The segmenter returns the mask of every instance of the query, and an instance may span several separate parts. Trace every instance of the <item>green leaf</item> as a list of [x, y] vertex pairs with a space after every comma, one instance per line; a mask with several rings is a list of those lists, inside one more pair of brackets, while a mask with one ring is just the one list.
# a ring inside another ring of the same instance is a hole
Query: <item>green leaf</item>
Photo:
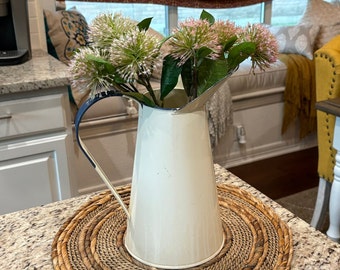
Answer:
[[174, 88], [177, 85], [179, 74], [181, 74], [182, 69], [183, 68], [178, 65], [178, 60], [174, 59], [172, 56], [168, 55], [164, 58], [163, 64], [161, 82], [161, 88], [160, 90], [161, 94], [160, 99], [163, 100]]
[[154, 102], [144, 95], [140, 93], [136, 92], [124, 92], [123, 95], [126, 96], [130, 97], [134, 99], [140, 103], [146, 105], [150, 107], [154, 107], [156, 106]]
[[90, 54], [86, 54], [85, 56], [86, 60], [100, 63], [104, 64], [109, 62], [108, 61], [100, 57], [98, 57], [94, 55]]
[[206, 47], [201, 47], [197, 52], [197, 65], [199, 66], [203, 60], [205, 58], [213, 51], [210, 48]]
[[147, 18], [146, 18], [142, 20], [142, 21], [137, 24], [138, 27], [140, 31], [144, 30], [147, 31], [149, 29], [151, 22], [153, 18], [151, 17]]
[[102, 74], [109, 74], [111, 75], [116, 74], [116, 69], [110, 62], [105, 59], [104, 58], [89, 54], [86, 55], [86, 60], [95, 64], [97, 68], [98, 71]]
[[211, 25], [214, 24], [215, 20], [215, 18], [210, 13], [205, 10], [203, 10], [200, 16], [200, 19], [204, 20], [204, 19], [208, 21]]
[[87, 54], [86, 57], [87, 60], [92, 62], [96, 65], [98, 73], [102, 76], [106, 75], [110, 75], [107, 77], [113, 79], [114, 82], [119, 84], [126, 83], [126, 80], [122, 78], [118, 72], [116, 72], [116, 68], [112, 63], [105, 59], [104, 58], [89, 54]]
[[237, 45], [232, 48], [229, 52], [227, 60], [228, 62], [228, 69], [231, 70], [235, 69], [237, 66], [250, 56], [256, 51], [256, 45], [252, 42], [244, 42], [242, 43]]
[[100, 66], [105, 67], [103, 68], [109, 72], [115, 71], [115, 67], [108, 61], [105, 59], [101, 57], [96, 56], [91, 54], [87, 54], [86, 56], [86, 60], [90, 62], [93, 62], [96, 66]]
[[232, 37], [228, 40], [227, 41], [224, 45], [223, 48], [224, 46], [224, 52], [228, 51], [235, 43], [237, 40], [237, 36], [234, 36]]
[[182, 67], [181, 75], [183, 86], [185, 90], [188, 97], [192, 96], [193, 93], [191, 93], [193, 83], [192, 68], [192, 62], [190, 58]]
[[206, 57], [202, 63], [198, 71], [198, 86], [199, 84], [198, 92], [198, 96], [200, 95], [212, 86], [222, 79], [227, 76], [227, 65], [225, 60], [220, 59], [216, 60], [208, 59]]

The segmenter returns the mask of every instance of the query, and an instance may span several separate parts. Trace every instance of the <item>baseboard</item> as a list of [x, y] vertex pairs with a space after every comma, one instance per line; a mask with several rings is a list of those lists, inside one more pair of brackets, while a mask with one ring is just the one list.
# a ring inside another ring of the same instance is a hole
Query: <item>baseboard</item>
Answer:
[[289, 145], [285, 142], [279, 142], [254, 148], [253, 148], [245, 153], [232, 153], [228, 156], [219, 155], [214, 157], [214, 162], [226, 168], [229, 168], [242, 165], [261, 160], [299, 151], [317, 146], [317, 140], [313, 140], [307, 144], [299, 144]]

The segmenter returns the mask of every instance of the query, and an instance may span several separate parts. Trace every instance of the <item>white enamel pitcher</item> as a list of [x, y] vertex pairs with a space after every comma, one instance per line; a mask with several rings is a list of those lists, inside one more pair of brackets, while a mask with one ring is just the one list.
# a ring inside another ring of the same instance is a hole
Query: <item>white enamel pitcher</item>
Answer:
[[200, 96], [197, 100], [186, 105], [180, 109], [167, 109], [153, 108], [143, 105], [139, 105], [139, 114], [136, 146], [129, 209], [124, 203], [103, 171], [89, 152], [79, 136], [79, 126], [82, 116], [90, 106], [109, 95], [100, 96], [86, 102], [79, 110], [75, 119], [76, 135], [79, 145], [107, 186], [121, 205], [127, 216], [127, 227], [124, 243], [131, 256], [143, 263], [154, 267], [166, 269], [182, 269], [196, 266], [208, 261], [218, 254], [224, 244], [224, 235], [220, 216], [216, 185], [206, 112], [204, 103], [214, 93], [209, 91]]

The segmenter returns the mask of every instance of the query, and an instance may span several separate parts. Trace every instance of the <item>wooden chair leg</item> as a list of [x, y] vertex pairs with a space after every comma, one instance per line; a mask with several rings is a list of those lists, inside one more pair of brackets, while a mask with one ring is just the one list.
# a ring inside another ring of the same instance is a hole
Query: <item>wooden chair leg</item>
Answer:
[[328, 208], [329, 208], [329, 201], [331, 188], [332, 184], [324, 179], [320, 177], [319, 183], [318, 192], [315, 206], [312, 219], [310, 225], [316, 229], [320, 229], [324, 222]]

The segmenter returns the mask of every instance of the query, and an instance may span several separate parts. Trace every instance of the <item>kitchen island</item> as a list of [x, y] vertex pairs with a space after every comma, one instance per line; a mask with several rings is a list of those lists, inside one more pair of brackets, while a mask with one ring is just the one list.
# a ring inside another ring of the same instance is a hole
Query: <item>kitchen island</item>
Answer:
[[5, 98], [9, 98], [8, 94], [22, 94], [25, 92], [38, 92], [40, 95], [45, 90], [47, 91], [54, 87], [64, 87], [69, 85], [69, 79], [67, 73], [67, 66], [43, 51], [33, 51], [31, 60], [19, 65], [5, 66], [0, 66], [0, 95], [2, 101]]
[[[73, 198], [13, 213], [0, 216], [0, 269], [53, 269], [52, 256], [52, 243], [61, 226], [85, 203], [98, 194], [99, 192]], [[277, 214], [291, 229], [293, 241], [293, 253], [291, 265], [291, 269], [339, 269], [340, 261], [340, 245], [330, 240], [322, 233], [309, 226], [306, 222], [302, 220], [275, 202], [228, 171], [217, 165], [215, 165], [216, 178], [218, 183], [220, 182], [237, 187], [248, 192], [272, 208]]]
[[67, 70], [67, 66], [43, 51], [34, 51], [31, 59], [19, 65], [5, 66], [0, 66], [0, 214], [3, 214], [69, 198], [76, 194], [76, 188], [72, 180], [73, 147], [71, 112], [68, 91], [69, 82]]

